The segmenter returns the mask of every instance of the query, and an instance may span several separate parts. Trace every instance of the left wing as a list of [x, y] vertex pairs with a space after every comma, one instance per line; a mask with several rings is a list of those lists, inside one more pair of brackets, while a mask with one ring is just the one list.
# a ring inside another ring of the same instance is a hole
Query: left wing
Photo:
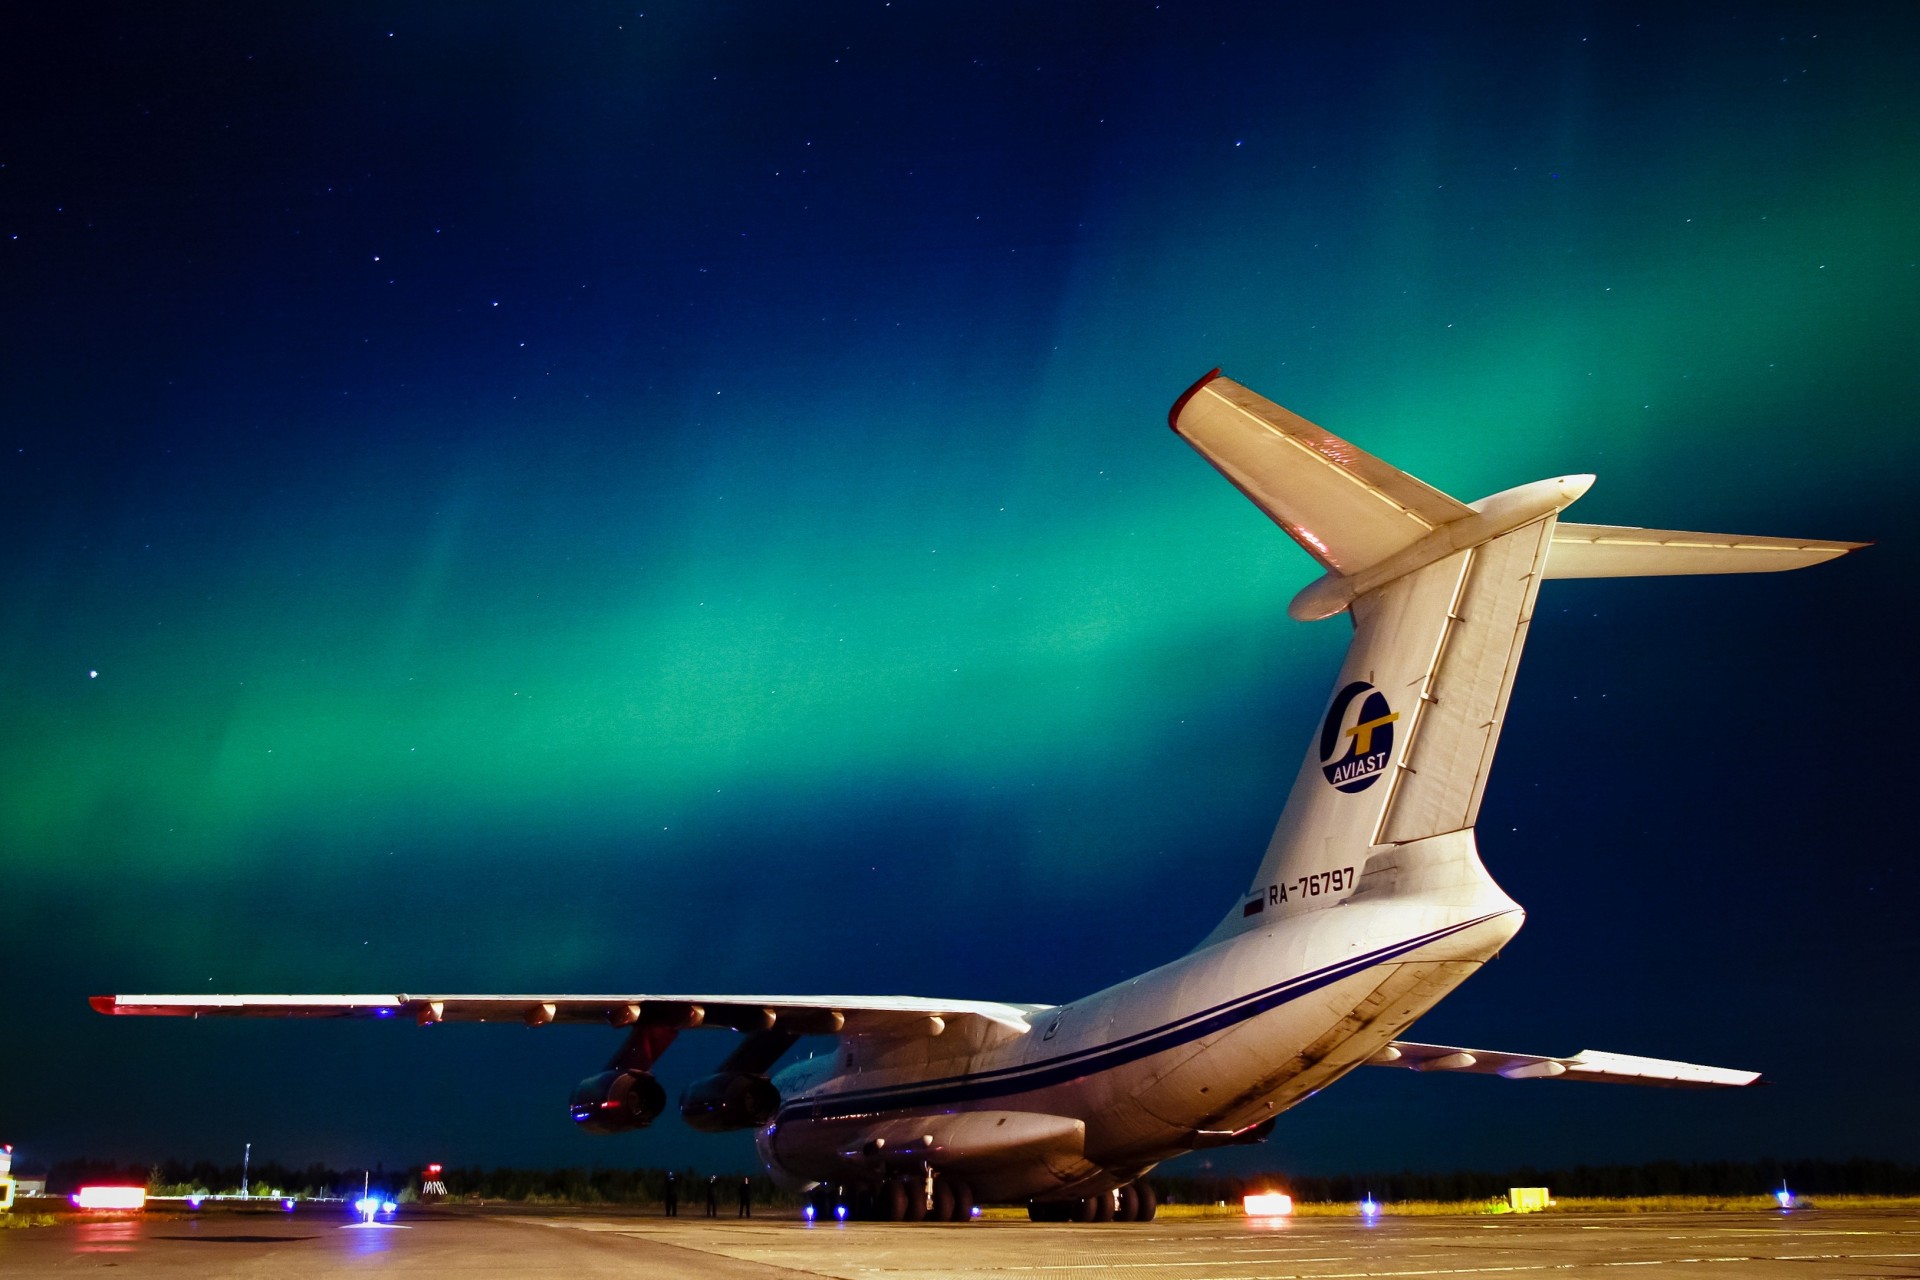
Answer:
[[1028, 1031], [1032, 1015], [1051, 1006], [893, 996], [801, 996], [621, 994], [601, 995], [345, 994], [341, 995], [259, 994], [255, 995], [103, 995], [89, 999], [95, 1011], [108, 1015], [411, 1019], [423, 1025], [442, 1021], [519, 1022], [532, 1026], [560, 1023], [650, 1024], [680, 1028], [719, 1027], [742, 1031], [785, 1029], [801, 1034], [938, 1035], [957, 1019], [980, 1019], [983, 1031], [1018, 1034]]
[[1540, 1056], [1399, 1041], [1394, 1041], [1368, 1060], [1366, 1065], [1393, 1066], [1415, 1070], [1494, 1074], [1510, 1079], [1559, 1078], [1684, 1088], [1741, 1087], [1760, 1081], [1760, 1073], [1584, 1049], [1568, 1057]]

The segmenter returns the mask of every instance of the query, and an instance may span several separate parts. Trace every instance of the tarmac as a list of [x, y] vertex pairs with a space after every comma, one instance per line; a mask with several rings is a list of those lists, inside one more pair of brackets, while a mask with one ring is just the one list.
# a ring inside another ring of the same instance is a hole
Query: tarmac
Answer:
[[1539, 1215], [1441, 1218], [1168, 1219], [1148, 1224], [1052, 1225], [986, 1220], [965, 1224], [808, 1223], [794, 1217], [719, 1218], [416, 1209], [396, 1215], [394, 1226], [346, 1226], [338, 1213], [151, 1215], [0, 1231], [0, 1277], [64, 1276], [112, 1267], [118, 1277], [164, 1277], [501, 1276], [595, 1280], [601, 1277], [724, 1280], [1097, 1280], [1359, 1280], [1364, 1277], [1605, 1277], [1616, 1280], [1653, 1273], [1695, 1280], [1920, 1276], [1920, 1213], [1893, 1210]]

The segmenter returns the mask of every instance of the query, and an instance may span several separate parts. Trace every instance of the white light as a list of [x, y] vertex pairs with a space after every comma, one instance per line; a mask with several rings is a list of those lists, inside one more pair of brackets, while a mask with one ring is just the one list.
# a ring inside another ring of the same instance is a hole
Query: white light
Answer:
[[72, 1202], [81, 1209], [121, 1210], [135, 1210], [144, 1208], [147, 1193], [144, 1187], [130, 1186], [84, 1186], [72, 1195]]
[[1250, 1217], [1267, 1217], [1290, 1216], [1294, 1210], [1290, 1195], [1275, 1192], [1247, 1194], [1243, 1199], [1244, 1212]]
[[848, 1215], [848, 1207], [844, 1204], [839, 1204], [835, 1206], [835, 1215], [838, 1220], [845, 1221]]

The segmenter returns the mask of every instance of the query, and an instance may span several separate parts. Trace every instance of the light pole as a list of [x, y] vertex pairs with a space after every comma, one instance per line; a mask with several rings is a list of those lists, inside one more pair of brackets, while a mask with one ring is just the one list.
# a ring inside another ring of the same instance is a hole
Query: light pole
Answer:
[[243, 1154], [243, 1174], [241, 1192], [242, 1199], [249, 1198], [250, 1142], [246, 1142]]

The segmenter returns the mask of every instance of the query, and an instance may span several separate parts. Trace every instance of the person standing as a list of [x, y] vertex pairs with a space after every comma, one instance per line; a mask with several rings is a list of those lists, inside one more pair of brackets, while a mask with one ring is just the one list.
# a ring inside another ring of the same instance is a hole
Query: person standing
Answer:
[[717, 1191], [717, 1175], [710, 1175], [706, 1190], [705, 1208], [707, 1217], [712, 1218], [717, 1217], [718, 1210]]
[[678, 1201], [677, 1174], [670, 1170], [666, 1177], [663, 1199], [664, 1214], [668, 1217], [676, 1217]]
[[738, 1208], [737, 1217], [751, 1217], [751, 1206], [752, 1190], [750, 1177], [742, 1177], [738, 1193]]

